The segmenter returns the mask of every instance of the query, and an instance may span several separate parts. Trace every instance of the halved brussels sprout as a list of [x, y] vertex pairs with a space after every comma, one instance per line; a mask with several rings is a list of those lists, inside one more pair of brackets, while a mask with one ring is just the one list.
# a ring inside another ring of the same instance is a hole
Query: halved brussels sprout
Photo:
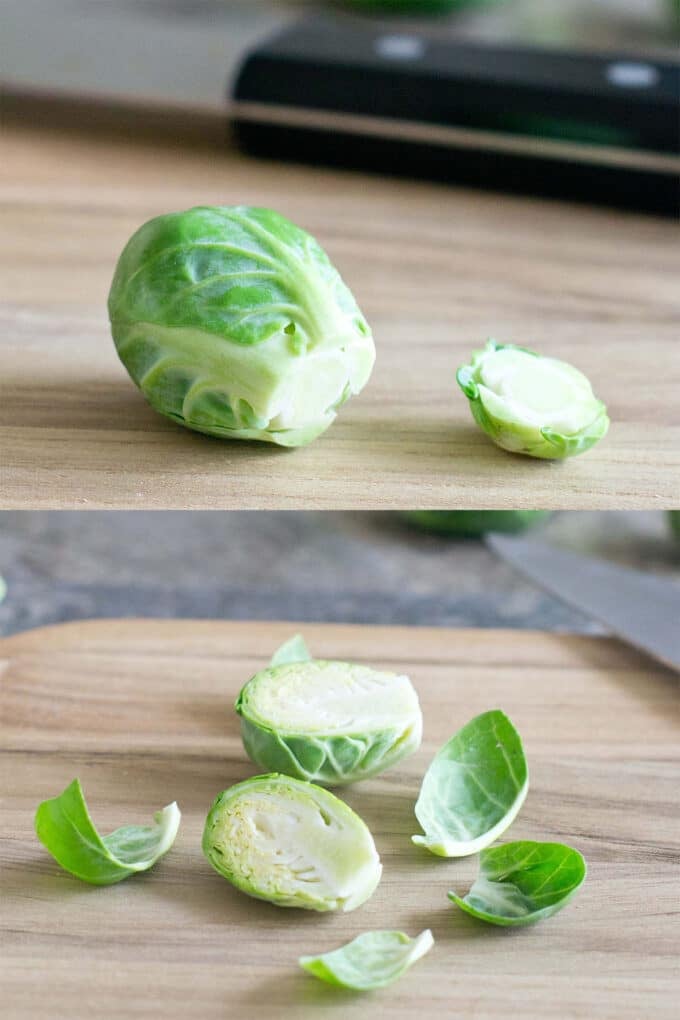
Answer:
[[206, 821], [202, 843], [204, 854], [217, 872], [248, 895], [282, 906], [321, 911], [351, 911], [366, 901], [373, 893], [380, 879], [382, 867], [370, 832], [365, 824], [346, 804], [321, 787], [283, 775], [269, 774], [246, 780], [219, 794], [211, 808]]
[[254, 676], [240, 692], [235, 707], [241, 718], [241, 731], [245, 749], [253, 761], [264, 768], [330, 786], [351, 783], [383, 771], [417, 749], [422, 737], [422, 717], [417, 695], [408, 677], [389, 672], [379, 672], [366, 666], [336, 661], [311, 660], [292, 662], [264, 670]]
[[156, 410], [191, 429], [221, 437], [262, 440], [285, 446], [304, 445], [328, 428], [342, 403], [365, 386], [373, 367], [375, 350], [370, 330], [353, 297], [315, 239], [276, 212], [259, 208], [206, 206], [160, 216], [147, 222], [131, 237], [118, 262], [109, 297], [109, 312], [114, 342], [127, 371]]
[[586, 451], [607, 433], [609, 424], [605, 405], [594, 396], [590, 382], [583, 374], [566, 362], [541, 356], [526, 349], [489, 340], [485, 348], [474, 353], [471, 362], [458, 370], [457, 381], [468, 399], [473, 416], [478, 424], [497, 445], [508, 451], [544, 459], [563, 459]]

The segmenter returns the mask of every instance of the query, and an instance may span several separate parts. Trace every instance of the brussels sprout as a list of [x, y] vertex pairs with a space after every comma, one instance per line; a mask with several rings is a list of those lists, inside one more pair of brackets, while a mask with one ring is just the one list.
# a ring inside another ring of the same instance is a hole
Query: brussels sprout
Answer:
[[344, 803], [329, 792], [313, 784], [277, 774], [269, 774], [248, 779], [219, 794], [211, 808], [206, 821], [202, 843], [204, 854], [217, 872], [248, 895], [282, 906], [303, 908], [322, 912], [335, 910], [350, 911], [364, 903], [373, 893], [380, 879], [381, 865], [371, 834], [363, 821]]
[[332, 985], [359, 991], [367, 991], [387, 986], [404, 974], [412, 965], [432, 948], [434, 941], [431, 930], [426, 930], [413, 939], [398, 931], [375, 931], [363, 933], [347, 944], [333, 951], [316, 956], [303, 956], [298, 961], [302, 968], [321, 980]]
[[306, 232], [272, 210], [246, 207], [199, 207], [150, 219], [132, 236], [119, 259], [108, 300], [113, 339], [127, 371], [157, 411], [194, 430], [222, 437], [263, 440], [284, 446], [300, 446], [314, 439], [332, 423], [341, 404], [364, 387], [374, 366], [375, 350], [370, 330], [351, 294], [317, 242]]
[[147, 870], [173, 846], [180, 823], [180, 812], [175, 802], [155, 814], [155, 826], [127, 826], [119, 828], [107, 836], [101, 837], [91, 821], [80, 783], [76, 777], [58, 797], [47, 800], [40, 804], [35, 814], [35, 828], [39, 839], [59, 864], [74, 876], [95, 885], [108, 885], [117, 883], [135, 873]]
[[466, 896], [462, 898], [449, 891], [449, 898], [466, 912], [486, 922], [506, 927], [526, 925], [551, 916], [563, 908], [575, 894], [586, 877], [586, 865], [582, 855], [564, 844], [520, 841], [484, 850], [480, 856], [479, 875]]
[[609, 422], [604, 404], [595, 398], [589, 380], [571, 365], [513, 345], [501, 345], [490, 339], [485, 348], [473, 354], [471, 363], [458, 369], [457, 381], [468, 399], [475, 421], [497, 445], [508, 451], [544, 459], [563, 459], [586, 451], [607, 433]]
[[523, 531], [551, 517], [551, 511], [521, 510], [499, 511], [458, 511], [416, 510], [403, 512], [405, 519], [424, 530], [440, 534], [465, 537], [478, 537], [490, 531], [513, 533]]
[[426, 834], [412, 836], [413, 842], [442, 857], [462, 857], [476, 853], [493, 842], [512, 822], [521, 808], [528, 790], [528, 770], [520, 738], [509, 719], [500, 710], [491, 710], [472, 719], [441, 748], [426, 772], [415, 808], [415, 814]]
[[417, 696], [408, 677], [374, 670], [365, 666], [335, 661], [309, 660], [286, 663], [263, 670], [248, 681], [239, 694], [235, 707], [241, 718], [241, 730], [244, 746], [251, 759], [261, 767], [329, 786], [351, 783], [383, 771], [417, 749], [422, 737], [422, 717]]

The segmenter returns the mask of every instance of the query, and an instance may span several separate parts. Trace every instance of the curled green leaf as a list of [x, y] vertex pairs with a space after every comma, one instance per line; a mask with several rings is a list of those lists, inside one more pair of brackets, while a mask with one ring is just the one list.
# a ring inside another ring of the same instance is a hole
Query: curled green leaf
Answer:
[[347, 784], [375, 775], [390, 767], [418, 748], [422, 733], [422, 717], [416, 693], [408, 677], [390, 672], [381, 672], [362, 665], [337, 661], [296, 659], [261, 671], [248, 681], [238, 696], [235, 707], [241, 718], [241, 730], [244, 746], [251, 759], [263, 768], [328, 786]]
[[399, 931], [375, 931], [363, 933], [347, 944], [333, 951], [315, 956], [300, 956], [299, 963], [303, 969], [328, 984], [358, 991], [366, 991], [384, 987], [395, 981], [432, 948], [434, 941], [431, 930], [426, 930], [413, 939]]
[[563, 908], [577, 892], [586, 877], [586, 863], [579, 852], [563, 844], [528, 841], [519, 841], [487, 849], [481, 853], [479, 875], [467, 894], [463, 898], [450, 891], [449, 898], [468, 914], [492, 924], [509, 927], [527, 925], [551, 916]]
[[472, 719], [441, 748], [426, 772], [415, 808], [415, 814], [426, 835], [413, 835], [413, 842], [426, 848], [435, 855], [446, 857], [459, 857], [471, 855], [490, 845], [512, 823], [525, 799], [528, 789], [528, 770], [520, 737], [507, 716], [499, 710], [491, 710]]
[[138, 228], [119, 258], [108, 301], [112, 334], [119, 356], [134, 381], [156, 410], [188, 428], [220, 437], [259, 440], [290, 447], [307, 443], [329, 428], [342, 404], [364, 387], [373, 369], [375, 350], [370, 328], [345, 284], [316, 239], [278, 213], [264, 208], [204, 206], [156, 217]]
[[205, 856], [218, 873], [248, 895], [285, 907], [295, 907], [323, 912], [337, 910], [350, 911], [364, 903], [373, 893], [379, 881], [382, 869], [372, 836], [364, 822], [343, 802], [322, 787], [283, 775], [269, 774], [248, 779], [219, 794], [209, 811], [204, 830], [202, 845]]
[[124, 826], [104, 837], [100, 836], [91, 820], [79, 780], [75, 778], [58, 797], [41, 802], [35, 814], [35, 828], [39, 839], [59, 864], [74, 876], [95, 885], [109, 885], [119, 882], [135, 873], [147, 870], [172, 847], [177, 834], [181, 816], [176, 803], [170, 804], [154, 815], [155, 824], [150, 826]]
[[457, 381], [468, 400], [475, 421], [495, 444], [508, 451], [543, 459], [561, 459], [585, 452], [608, 432], [609, 422], [605, 405], [594, 396], [590, 382], [583, 374], [566, 362], [541, 356], [532, 351], [513, 345], [503, 345], [490, 339], [485, 348], [473, 354], [471, 362], [458, 370]]

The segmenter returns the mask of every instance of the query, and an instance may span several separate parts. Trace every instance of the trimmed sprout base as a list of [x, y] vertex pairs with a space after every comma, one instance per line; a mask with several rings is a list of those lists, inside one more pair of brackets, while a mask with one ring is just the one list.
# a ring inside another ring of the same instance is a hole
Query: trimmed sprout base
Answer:
[[363, 821], [345, 804], [332, 794], [318, 786], [282, 775], [272, 774], [255, 777], [235, 785], [218, 796], [208, 814], [203, 837], [203, 852], [216, 871], [248, 895], [285, 907], [295, 907], [323, 912], [336, 910], [351, 911], [366, 901], [373, 893], [380, 879], [382, 867], [370, 832]]
[[336, 661], [311, 660], [291, 662], [261, 671], [248, 682], [240, 693], [235, 706], [241, 717], [241, 731], [246, 752], [258, 766], [329, 786], [352, 783], [383, 771], [419, 748], [422, 734], [422, 717], [416, 693], [407, 676], [373, 670], [365, 666]]
[[566, 362], [541, 356], [529, 350], [512, 345], [501, 345], [490, 339], [484, 350], [474, 352], [471, 363], [460, 368], [457, 374], [457, 381], [468, 399], [474, 420], [498, 446], [508, 451], [543, 459], [561, 459], [585, 452], [607, 433], [609, 424], [605, 405], [594, 396], [590, 382], [583, 374]]
[[392, 983], [400, 977], [432, 948], [435, 942], [429, 928], [413, 939], [398, 931], [376, 931], [363, 933], [347, 944], [333, 951], [317, 956], [303, 956], [298, 960], [302, 968], [319, 979], [333, 985], [359, 991], [367, 991], [384, 987]]
[[262, 440], [289, 447], [304, 445], [330, 426], [340, 406], [367, 383], [376, 357], [371, 332], [352, 295], [318, 243], [310, 235], [274, 211], [259, 208], [206, 206], [160, 216], [147, 222], [131, 238], [119, 259], [109, 297], [109, 313], [115, 348], [133, 380], [157, 411], [196, 431], [220, 437]]

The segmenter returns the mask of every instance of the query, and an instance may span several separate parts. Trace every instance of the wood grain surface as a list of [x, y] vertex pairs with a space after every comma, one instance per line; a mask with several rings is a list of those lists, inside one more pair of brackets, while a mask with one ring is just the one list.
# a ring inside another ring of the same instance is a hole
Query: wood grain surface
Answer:
[[[218, 791], [256, 772], [242, 749], [233, 701], [241, 685], [292, 631], [291, 624], [203, 622], [110, 621], [58, 626], [5, 639], [1, 646], [3, 824], [2, 829], [4, 1018], [181, 1018], [356, 1018], [529, 1017], [634, 1020], [675, 1016], [680, 986], [678, 967], [678, 865], [680, 858], [677, 678], [611, 640], [527, 632], [309, 625], [303, 631], [315, 654], [356, 660], [409, 672], [419, 692], [425, 721], [423, 749], [385, 774], [342, 792], [373, 830], [385, 871], [372, 900], [351, 914], [323, 915], [277, 908], [245, 897], [212, 871], [200, 852], [200, 838], [206, 811]], [[410, 843], [416, 824], [412, 811], [421, 776], [435, 749], [472, 715], [497, 705], [509, 713], [523, 736], [531, 773], [530, 795], [507, 837], [566, 841], [584, 852], [590, 873], [577, 898], [557, 918], [513, 932], [483, 925], [447, 903], [448, 888], [466, 891], [477, 870], [477, 859], [444, 862]], [[176, 798], [184, 814], [175, 848], [151, 871], [109, 888], [92, 888], [61, 871], [34, 837], [31, 820], [38, 801], [59, 792], [74, 775], [80, 775], [95, 820], [104, 832], [126, 822], [145, 822], [153, 810]], [[370, 928], [399, 928], [413, 935], [428, 926], [434, 931], [436, 948], [396, 985], [365, 998], [325, 987], [297, 969], [299, 954], [330, 949]]]
[[[3, 130], [0, 194], [4, 242], [0, 255], [0, 506], [14, 507], [283, 508], [632, 508], [671, 507], [680, 501], [679, 249], [675, 224], [632, 214], [430, 184], [250, 160], [230, 148], [222, 124], [175, 125], [169, 132], [138, 113], [109, 125], [103, 112], [81, 109], [60, 121], [48, 105], [12, 106]], [[304, 450], [286, 451], [266, 445], [213, 440], [185, 430], [151, 411], [118, 362], [108, 330], [105, 301], [117, 257], [130, 234], [150, 216], [200, 203], [245, 203], [276, 207], [316, 235], [343, 273], [374, 329], [379, 359], [367, 389], [348, 404], [326, 434]], [[597, 448], [564, 464], [539, 462], [498, 451], [477, 428], [455, 383], [455, 370], [489, 335], [570, 360], [589, 376], [613, 419], [610, 434]]]

